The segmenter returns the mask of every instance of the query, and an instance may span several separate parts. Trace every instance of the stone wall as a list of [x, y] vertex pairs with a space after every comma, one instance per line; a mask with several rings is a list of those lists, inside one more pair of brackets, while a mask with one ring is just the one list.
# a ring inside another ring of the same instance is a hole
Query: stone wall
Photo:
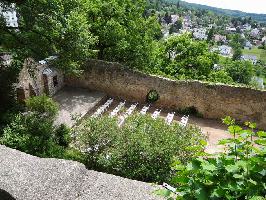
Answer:
[[[64, 86], [64, 77], [63, 73], [56, 69], [52, 68], [46, 64], [41, 64], [36, 62], [32, 59], [26, 59], [24, 63], [23, 69], [20, 71], [18, 79], [18, 83], [14, 84], [17, 91], [17, 98], [19, 102], [23, 102], [26, 99], [32, 96], [41, 95], [45, 93], [46, 94], [50, 96], [54, 95], [54, 94]], [[55, 86], [53, 78], [56, 77], [56, 84]]]
[[99, 90], [104, 92], [111, 96], [118, 96], [132, 101], [145, 102], [147, 93], [154, 88], [159, 93], [160, 97], [156, 104], [159, 107], [173, 109], [182, 109], [193, 106], [202, 114], [204, 118], [220, 119], [228, 115], [233, 117], [242, 122], [247, 121], [255, 121], [260, 129], [266, 129], [266, 91], [260, 91], [248, 88], [204, 83], [197, 81], [176, 81], [151, 75], [147, 75], [142, 73], [130, 70], [117, 63], [112, 63], [96, 60], [90, 60], [87, 64], [87, 69], [82, 76], [77, 78], [73, 77], [67, 77], [65, 81], [67, 85], [95, 90]]

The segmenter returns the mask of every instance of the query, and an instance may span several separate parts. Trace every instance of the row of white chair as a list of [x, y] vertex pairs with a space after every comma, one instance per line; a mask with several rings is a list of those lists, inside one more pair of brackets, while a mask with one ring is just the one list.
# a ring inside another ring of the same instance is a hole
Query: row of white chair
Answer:
[[110, 105], [111, 105], [114, 100], [114, 99], [111, 98], [107, 100], [105, 104], [98, 108], [96, 112], [91, 116], [94, 117], [98, 117], [104, 113], [106, 109], [108, 109]]
[[184, 115], [181, 119], [181, 121], [179, 123], [180, 126], [185, 127], [187, 124], [189, 119], [189, 115]]
[[171, 113], [168, 113], [168, 114], [165, 120], [166, 124], [170, 125], [172, 122], [173, 121], [175, 112]]
[[116, 108], [110, 113], [110, 117], [114, 117], [117, 116], [118, 112], [124, 107], [125, 103], [125, 100], [124, 102], [120, 102]]
[[[111, 98], [107, 100], [105, 104], [98, 108], [96, 112], [91, 116], [93, 117], [97, 117], [103, 114], [107, 108], [111, 105], [114, 100], [114, 99]], [[137, 103], [133, 104], [132, 104], [128, 110], [124, 114], [120, 116], [118, 122], [119, 126], [121, 126], [124, 122], [127, 117], [133, 113], [137, 106]], [[118, 115], [118, 113], [125, 105], [125, 100], [124, 102], [120, 102], [116, 108], [110, 113], [110, 117], [114, 117]], [[187, 124], [189, 119], [189, 115], [184, 115], [181, 119], [180, 123], [179, 121], [180, 126], [185, 127]], [[172, 113], [168, 113], [167, 118], [166, 116], [165, 122], [169, 125], [171, 124], [174, 118], [175, 113], [174, 112]], [[162, 110], [156, 109], [152, 116], [153, 119], [157, 119], [159, 116]], [[140, 112], [140, 114], [145, 115], [150, 107], [150, 105], [146, 106], [144, 106]]]
[[118, 121], [118, 125], [120, 128], [123, 124], [126, 118], [131, 115], [136, 108], [138, 103], [134, 103], [136, 104], [132, 104], [128, 109], [123, 115], [119, 116]]

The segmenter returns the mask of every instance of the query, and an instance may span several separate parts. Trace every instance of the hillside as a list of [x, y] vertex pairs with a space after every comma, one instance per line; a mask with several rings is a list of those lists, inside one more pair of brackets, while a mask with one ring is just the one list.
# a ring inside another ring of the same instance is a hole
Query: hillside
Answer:
[[[180, 1], [180, 5], [182, 5], [188, 8], [200, 9], [209, 10], [214, 12], [218, 14], [231, 16], [232, 17], [245, 17], [250, 16], [252, 19], [257, 21], [266, 23], [266, 14], [260, 14], [241, 12], [243, 11], [225, 9], [213, 7], [205, 5], [198, 4], [185, 2], [184, 1]], [[165, 0], [165, 2], [173, 3], [177, 3], [179, 1], [177, 0]]]

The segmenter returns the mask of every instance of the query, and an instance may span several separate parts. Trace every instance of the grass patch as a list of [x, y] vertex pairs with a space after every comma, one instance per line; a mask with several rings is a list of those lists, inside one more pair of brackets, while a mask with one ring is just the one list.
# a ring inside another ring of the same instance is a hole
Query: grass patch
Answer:
[[252, 50], [247, 49], [243, 49], [243, 54], [246, 54], [253, 55], [257, 56], [257, 59], [261, 60], [265, 62], [266, 62], [266, 50], [260, 49], [259, 50], [256, 46], [255, 48], [250, 49]]

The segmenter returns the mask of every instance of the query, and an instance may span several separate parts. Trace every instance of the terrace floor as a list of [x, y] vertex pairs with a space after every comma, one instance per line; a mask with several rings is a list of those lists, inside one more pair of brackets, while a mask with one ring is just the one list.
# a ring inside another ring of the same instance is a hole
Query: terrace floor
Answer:
[[57, 118], [55, 121], [55, 125], [59, 125], [63, 123], [64, 123], [70, 127], [74, 126], [75, 120], [72, 119], [73, 116], [78, 116], [82, 117], [92, 109], [102, 102], [106, 97], [104, 93], [96, 91], [92, 91], [85, 89], [66, 87], [65, 87], [56, 94], [53, 98], [55, 101], [59, 103], [59, 113]]

